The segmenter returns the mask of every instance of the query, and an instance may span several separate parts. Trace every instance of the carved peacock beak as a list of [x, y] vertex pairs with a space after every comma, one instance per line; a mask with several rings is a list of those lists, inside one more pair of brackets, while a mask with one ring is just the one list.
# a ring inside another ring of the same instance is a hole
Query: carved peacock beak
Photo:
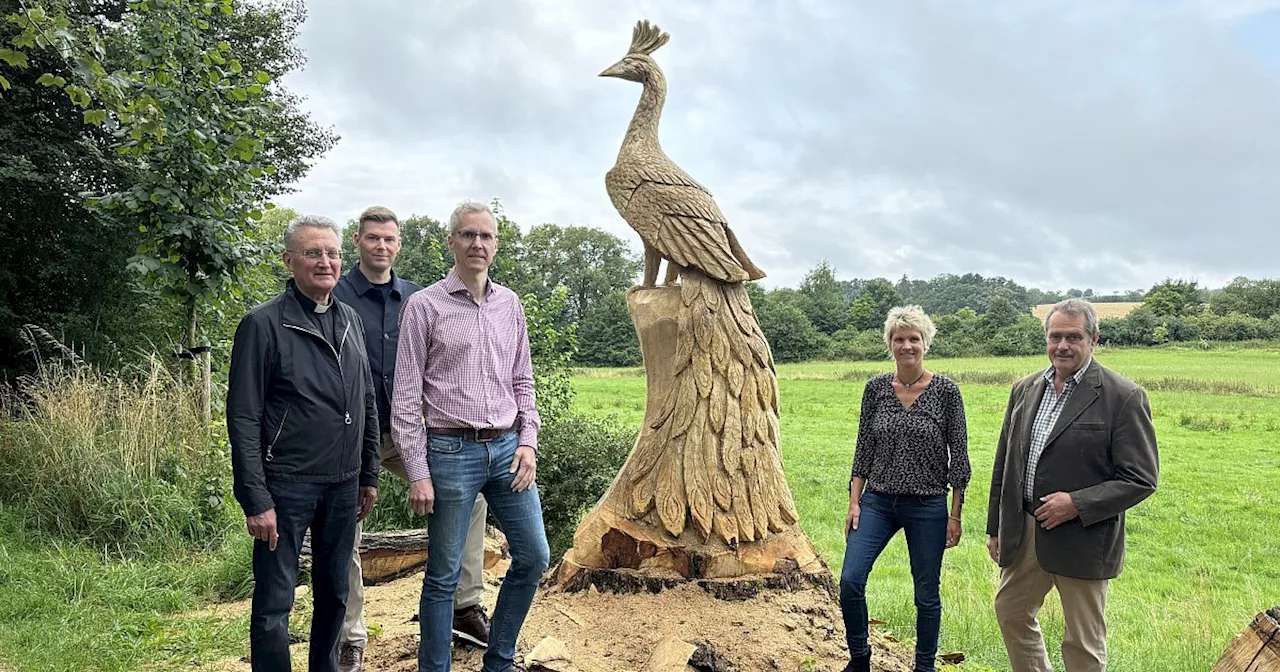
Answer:
[[598, 75], [601, 77], [610, 77], [627, 78], [621, 62], [618, 62], [603, 71]]

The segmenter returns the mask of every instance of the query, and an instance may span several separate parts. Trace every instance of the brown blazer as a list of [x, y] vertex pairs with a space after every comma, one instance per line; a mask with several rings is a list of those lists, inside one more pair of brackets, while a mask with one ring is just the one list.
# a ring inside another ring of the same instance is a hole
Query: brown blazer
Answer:
[[[1047, 572], [1068, 577], [1093, 580], [1114, 578], [1121, 573], [1125, 548], [1124, 512], [1147, 498], [1155, 491], [1159, 471], [1157, 445], [1146, 392], [1135, 383], [1093, 361], [1052, 429], [1037, 466], [1033, 491], [1036, 499], [1058, 491], [1069, 493], [1080, 515], [1050, 531], [1036, 525], [1035, 549], [1039, 565]], [[1011, 392], [994, 460], [986, 533], [999, 539], [998, 565], [1009, 567], [1024, 536], [1023, 490], [1032, 426], [1047, 383], [1041, 371], [1016, 382]]]

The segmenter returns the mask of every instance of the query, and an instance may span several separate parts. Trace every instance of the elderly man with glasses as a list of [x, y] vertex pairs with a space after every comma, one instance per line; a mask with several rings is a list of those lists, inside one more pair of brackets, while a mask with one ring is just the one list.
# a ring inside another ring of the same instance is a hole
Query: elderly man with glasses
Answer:
[[380, 435], [374, 387], [366, 354], [362, 323], [356, 311], [331, 296], [340, 274], [340, 239], [337, 225], [325, 217], [303, 216], [291, 221], [285, 231], [283, 261], [293, 275], [280, 295], [258, 306], [242, 319], [234, 336], [227, 395], [227, 423], [232, 455], [234, 493], [246, 516], [248, 533], [255, 539], [253, 551], [254, 594], [249, 628], [252, 670], [291, 671], [288, 625], [304, 532], [311, 529], [313, 612], [309, 645], [309, 671], [337, 672], [339, 634], [343, 623], [356, 524], [369, 514], [377, 497]]

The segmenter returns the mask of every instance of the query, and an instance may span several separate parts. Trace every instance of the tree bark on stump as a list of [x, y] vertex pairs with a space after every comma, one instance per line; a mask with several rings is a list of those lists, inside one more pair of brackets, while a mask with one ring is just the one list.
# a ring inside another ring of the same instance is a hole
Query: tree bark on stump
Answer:
[[773, 361], [743, 284], [715, 281], [691, 269], [681, 268], [681, 284], [630, 290], [627, 300], [640, 341], [647, 379], [646, 416], [632, 451], [609, 490], [579, 524], [573, 544], [556, 569], [551, 582], [569, 591], [593, 586], [620, 592], [656, 591], [688, 580], [718, 580], [776, 575], [799, 579], [777, 582], [779, 586], [819, 585], [831, 590], [831, 574], [802, 530], [782, 468], [778, 429], [778, 396]]
[[1247, 628], [1233, 639], [1216, 665], [1212, 668], [1212, 672], [1280, 672], [1280, 606], [1266, 612], [1259, 613]]

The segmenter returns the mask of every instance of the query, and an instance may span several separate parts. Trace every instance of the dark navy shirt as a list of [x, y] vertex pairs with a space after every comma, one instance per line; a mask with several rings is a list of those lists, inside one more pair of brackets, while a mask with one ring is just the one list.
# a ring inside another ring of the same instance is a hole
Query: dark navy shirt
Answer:
[[389, 286], [374, 285], [360, 272], [358, 262], [353, 269], [341, 277], [332, 293], [340, 301], [354, 308], [364, 324], [366, 348], [371, 371], [377, 390], [377, 403], [380, 427], [385, 434], [390, 429], [390, 401], [392, 397], [399, 335], [399, 314], [404, 302], [423, 287], [400, 277], [393, 272]]

